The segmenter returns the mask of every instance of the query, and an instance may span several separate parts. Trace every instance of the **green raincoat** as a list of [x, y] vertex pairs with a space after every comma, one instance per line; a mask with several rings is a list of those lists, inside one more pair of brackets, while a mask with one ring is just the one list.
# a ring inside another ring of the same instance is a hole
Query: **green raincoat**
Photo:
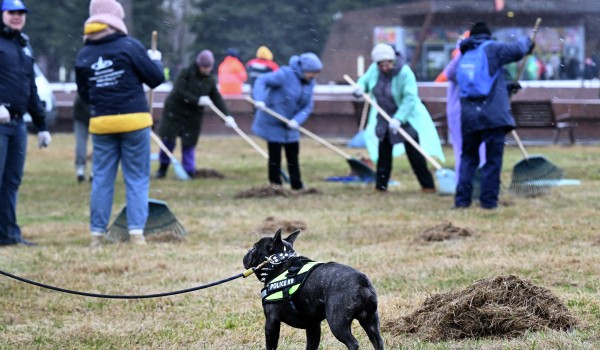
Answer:
[[[437, 157], [440, 161], [444, 162], [445, 158], [443, 153], [439, 136], [430, 115], [418, 96], [418, 90], [415, 75], [407, 65], [403, 65], [398, 74], [392, 80], [392, 92], [396, 104], [398, 108], [395, 114], [389, 117], [399, 119], [402, 123], [409, 122], [419, 135], [419, 144], [426, 153], [431, 156]], [[364, 132], [365, 143], [371, 159], [376, 163], [378, 159], [378, 150], [379, 140], [375, 133], [378, 112], [375, 108], [371, 108], [367, 125]], [[358, 85], [365, 91], [369, 93], [372, 99], [376, 100], [372, 92], [378, 82], [379, 76], [379, 70], [374, 62], [358, 81]], [[405, 151], [403, 142], [394, 146], [393, 151], [393, 157], [401, 156]]]

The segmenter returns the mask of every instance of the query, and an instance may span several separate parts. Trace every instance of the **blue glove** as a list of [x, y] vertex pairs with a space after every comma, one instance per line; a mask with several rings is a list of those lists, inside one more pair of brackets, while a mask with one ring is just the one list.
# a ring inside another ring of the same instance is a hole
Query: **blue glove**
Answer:
[[357, 87], [352, 93], [355, 98], [362, 98], [363, 96], [364, 91], [361, 87]]
[[293, 119], [288, 122], [288, 126], [290, 129], [294, 129], [295, 130], [299, 128], [299, 125], [297, 121]]
[[10, 114], [6, 107], [3, 105], [1, 105], [0, 108], [0, 124], [2, 124], [9, 123], [11, 118], [10, 119]]
[[232, 116], [226, 116], [225, 121], [225, 123], [226, 127], [234, 129], [238, 128], [238, 126], [235, 120]]
[[212, 103], [212, 101], [209, 96], [200, 96], [198, 100], [198, 105], [203, 106], [210, 106]]
[[49, 132], [47, 131], [42, 131], [37, 134], [38, 136], [38, 144], [39, 148], [48, 147], [51, 141], [51, 136]]
[[392, 118], [388, 126], [391, 131], [393, 134], [397, 134], [398, 133], [398, 129], [401, 125], [400, 119]]
[[153, 60], [161, 61], [162, 59], [162, 55], [160, 51], [156, 50], [147, 50], [147, 53], [150, 59]]

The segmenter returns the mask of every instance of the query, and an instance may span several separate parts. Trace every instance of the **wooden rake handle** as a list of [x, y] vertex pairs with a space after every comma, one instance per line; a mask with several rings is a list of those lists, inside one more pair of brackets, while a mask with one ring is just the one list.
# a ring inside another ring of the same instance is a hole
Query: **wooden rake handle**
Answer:
[[[257, 144], [244, 132], [238, 127], [236, 127], [232, 129], [240, 136], [256, 150], [262, 156], [266, 159], [270, 158], [269, 157], [267, 153]], [[224, 113], [215, 106], [211, 101], [208, 105], [212, 110], [212, 111], [216, 114], [224, 121], [226, 121], [226, 117]]]
[[[152, 116], [153, 110], [154, 94], [154, 90], [150, 89], [148, 93], [148, 102], [151, 116]], [[157, 47], [157, 31], [153, 31], [152, 33], [151, 42], [151, 49], [156, 51]]]
[[364, 130], [366, 126], [366, 124], [369, 108], [369, 103], [366, 101], [364, 101], [359, 127], [359, 131]]
[[[161, 139], [157, 136], [153, 130], [150, 130], [150, 135], [162, 151], [172, 160], [178, 161], [177, 159], [172, 153], [164, 144]], [[152, 116], [153, 111], [154, 89], [149, 89], [148, 99], [150, 115]], [[151, 49], [156, 51], [157, 45], [157, 31], [153, 31], [151, 41]]]
[[177, 159], [172, 153], [164, 144], [160, 138], [155, 134], [153, 130], [150, 130], [150, 135], [152, 138], [163, 152], [172, 160], [178, 161], [177, 160]]
[[[406, 131], [399, 127], [398, 132], [414, 147], [438, 170], [442, 169], [442, 166], [432, 157], [424, 151], [421, 147]], [[362, 93], [364, 100], [373, 106], [385, 120], [389, 123], [392, 119], [376, 102], [372, 100], [370, 96], [364, 92]], [[349, 84], [355, 88], [359, 87], [357, 83], [351, 78], [346, 74], [343, 77]]]
[[[297, 129], [306, 135], [312, 138], [326, 147], [348, 160], [353, 157], [345, 152], [322, 138], [308, 130], [300, 126]], [[289, 119], [286, 118], [280, 114], [273, 110], [265, 106], [264, 111], [279, 120], [287, 124], [289, 123]], [[249, 96], [245, 97], [250, 103], [254, 104], [255, 101]]]
[[[522, 154], [525, 159], [529, 159], [529, 156], [520, 138], [515, 129], [510, 132], [517, 143], [517, 144]], [[527, 54], [523, 60], [523, 64], [520, 66], [516, 76], [516, 82], [518, 82], [526, 65], [528, 59], [531, 54]], [[542, 20], [539, 16], [534, 24], [533, 33], [531, 39], [534, 43]]]

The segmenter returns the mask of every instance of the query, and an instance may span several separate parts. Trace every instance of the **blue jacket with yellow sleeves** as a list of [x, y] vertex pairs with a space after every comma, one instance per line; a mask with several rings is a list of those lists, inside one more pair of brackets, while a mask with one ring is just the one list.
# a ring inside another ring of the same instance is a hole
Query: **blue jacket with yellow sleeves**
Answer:
[[85, 45], [77, 54], [75, 67], [78, 92], [82, 99], [90, 105], [90, 121], [89, 132], [95, 134], [106, 134], [128, 132], [142, 129], [152, 125], [152, 120], [143, 87], [143, 83], [154, 89], [164, 81], [163, 67], [161, 61], [154, 61], [149, 58], [145, 49], [139, 41], [122, 33], [115, 33], [97, 40], [88, 40]]

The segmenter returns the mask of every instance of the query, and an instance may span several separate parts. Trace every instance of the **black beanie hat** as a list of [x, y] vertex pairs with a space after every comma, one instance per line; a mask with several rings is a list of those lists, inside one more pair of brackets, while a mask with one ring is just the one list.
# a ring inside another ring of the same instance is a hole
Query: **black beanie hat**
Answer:
[[476, 22], [472, 27], [470, 31], [470, 35], [473, 36], [479, 34], [484, 34], [491, 35], [491, 31], [490, 30], [484, 22]]

